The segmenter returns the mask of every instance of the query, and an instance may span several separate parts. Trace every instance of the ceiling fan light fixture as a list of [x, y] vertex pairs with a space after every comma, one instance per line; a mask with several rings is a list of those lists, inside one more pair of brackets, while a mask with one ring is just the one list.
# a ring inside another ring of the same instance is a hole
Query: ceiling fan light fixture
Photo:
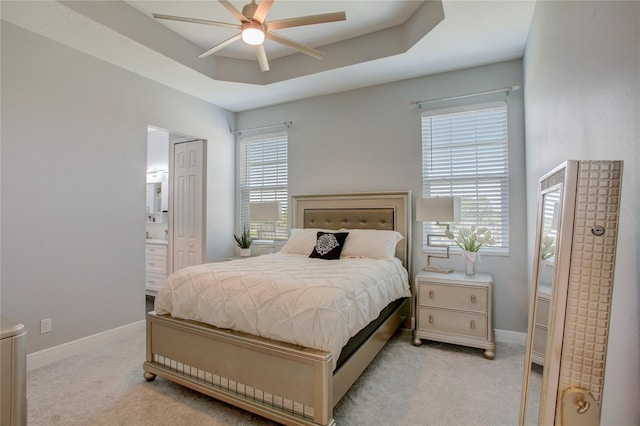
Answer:
[[265, 36], [262, 26], [256, 23], [247, 23], [243, 25], [242, 32], [242, 40], [246, 43], [250, 45], [260, 45], [264, 42]]
[[347, 20], [345, 12], [339, 12], [327, 13], [276, 20], [267, 22], [266, 18], [275, 0], [253, 0], [244, 6], [241, 13], [229, 0], [218, 0], [218, 2], [240, 21], [240, 25], [203, 19], [169, 15], [153, 14], [154, 18], [158, 19], [217, 26], [241, 30], [239, 32], [198, 55], [199, 58], [204, 58], [221, 50], [238, 40], [242, 39], [244, 43], [255, 47], [255, 52], [262, 72], [270, 70], [264, 44], [266, 38], [320, 60], [325, 56], [323, 52], [297, 42], [274, 32], [274, 30]]

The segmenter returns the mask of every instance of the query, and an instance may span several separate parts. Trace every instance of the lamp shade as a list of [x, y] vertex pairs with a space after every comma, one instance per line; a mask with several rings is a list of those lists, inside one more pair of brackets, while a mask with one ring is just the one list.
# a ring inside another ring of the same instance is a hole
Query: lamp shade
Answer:
[[280, 219], [280, 202], [260, 202], [258, 203], [250, 203], [250, 221], [276, 221]]
[[416, 220], [423, 222], [452, 222], [460, 220], [461, 202], [460, 197], [430, 197], [430, 198], [416, 199]]

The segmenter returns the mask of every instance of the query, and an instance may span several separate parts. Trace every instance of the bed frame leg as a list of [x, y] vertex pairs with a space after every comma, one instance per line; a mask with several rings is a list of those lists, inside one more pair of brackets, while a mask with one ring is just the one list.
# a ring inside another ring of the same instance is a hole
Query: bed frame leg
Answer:
[[143, 375], [144, 379], [148, 382], [150, 382], [154, 381], [157, 376], [158, 375], [148, 372], [145, 371]]

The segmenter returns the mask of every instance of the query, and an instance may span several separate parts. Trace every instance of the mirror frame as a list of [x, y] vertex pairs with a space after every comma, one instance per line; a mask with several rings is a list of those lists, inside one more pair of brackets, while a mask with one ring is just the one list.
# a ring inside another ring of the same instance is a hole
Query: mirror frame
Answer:
[[[520, 425], [525, 424], [530, 375], [530, 367], [532, 362], [534, 322], [537, 305], [537, 298], [539, 273], [543, 225], [544, 195], [559, 189], [560, 196], [554, 270], [550, 296], [548, 329], [538, 418], [539, 424], [543, 417], [542, 414], [553, 410], [544, 410], [548, 406], [555, 407], [557, 394], [548, 390], [558, 388], [560, 361], [560, 351], [553, 348], [561, 348], [563, 336], [570, 263], [561, 261], [570, 257], [572, 240], [578, 161], [568, 161], [555, 168], [540, 178], [538, 188], [538, 201], [533, 273], [528, 322], [527, 341], [525, 355], [522, 397], [520, 416]], [[551, 422], [542, 424], [554, 424], [551, 418]]]

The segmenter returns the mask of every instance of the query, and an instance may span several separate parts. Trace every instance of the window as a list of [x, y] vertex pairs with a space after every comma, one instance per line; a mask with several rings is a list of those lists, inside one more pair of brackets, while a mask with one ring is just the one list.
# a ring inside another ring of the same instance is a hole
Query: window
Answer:
[[[483, 247], [482, 253], [508, 254], [509, 248], [508, 148], [507, 109], [506, 101], [492, 104], [477, 105], [460, 108], [424, 112], [422, 116], [422, 141], [423, 157], [422, 164], [424, 197], [457, 196], [461, 198], [461, 221], [451, 224], [451, 229], [454, 233], [461, 227], [468, 227], [475, 225], [488, 228], [497, 242], [496, 245]], [[423, 249], [427, 249], [426, 238], [428, 233], [443, 234], [443, 227], [433, 222], [424, 222]], [[438, 241], [442, 243], [452, 243], [446, 238]]]
[[[286, 132], [242, 138], [240, 142], [240, 210], [241, 228], [247, 227], [250, 231], [252, 238], [274, 240], [274, 231], [276, 240], [286, 240], [288, 236], [287, 228], [288, 196], [288, 140]], [[281, 210], [280, 219], [276, 222], [250, 222], [250, 203], [269, 202], [279, 201]]]

